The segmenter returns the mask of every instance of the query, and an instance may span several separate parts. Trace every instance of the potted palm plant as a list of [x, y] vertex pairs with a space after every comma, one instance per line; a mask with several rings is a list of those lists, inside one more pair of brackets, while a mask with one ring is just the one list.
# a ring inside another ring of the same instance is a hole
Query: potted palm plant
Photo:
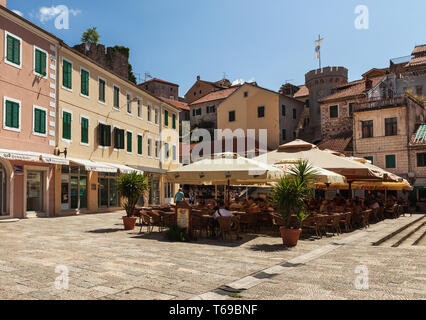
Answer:
[[301, 228], [302, 222], [309, 216], [307, 208], [307, 202], [311, 199], [312, 195], [311, 189], [309, 185], [315, 180], [316, 172], [307, 161], [299, 161], [296, 165], [289, 170], [290, 174], [283, 177], [274, 188], [271, 197], [271, 202], [273, 206], [282, 216], [284, 224], [280, 229], [284, 245], [291, 246], [296, 246], [302, 231]]
[[123, 217], [123, 221], [125, 230], [133, 230], [135, 227], [137, 219], [135, 216], [135, 209], [140, 196], [144, 194], [149, 188], [149, 179], [143, 174], [139, 174], [134, 172], [129, 174], [122, 174], [118, 179], [118, 190], [123, 199], [122, 205], [127, 215]]

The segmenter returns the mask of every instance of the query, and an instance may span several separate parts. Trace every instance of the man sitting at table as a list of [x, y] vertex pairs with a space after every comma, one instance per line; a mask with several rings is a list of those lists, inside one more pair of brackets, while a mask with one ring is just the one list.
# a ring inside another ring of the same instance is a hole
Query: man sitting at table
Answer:
[[218, 217], [234, 217], [234, 216], [231, 211], [227, 210], [225, 206], [225, 204], [223, 200], [219, 200], [218, 202], [218, 206], [216, 211], [213, 215], [213, 216], [216, 220]]

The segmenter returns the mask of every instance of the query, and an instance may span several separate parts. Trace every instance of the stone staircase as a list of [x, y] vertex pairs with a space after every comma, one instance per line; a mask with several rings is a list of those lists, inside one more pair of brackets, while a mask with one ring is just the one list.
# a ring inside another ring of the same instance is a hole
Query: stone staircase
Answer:
[[419, 247], [426, 247], [426, 215], [421, 215], [419, 218], [396, 230], [391, 233], [385, 237], [374, 243], [373, 246], [377, 246], [398, 248]]

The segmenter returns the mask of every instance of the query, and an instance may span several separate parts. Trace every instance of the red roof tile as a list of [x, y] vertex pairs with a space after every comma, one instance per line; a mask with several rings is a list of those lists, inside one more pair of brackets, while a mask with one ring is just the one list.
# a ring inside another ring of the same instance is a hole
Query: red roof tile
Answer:
[[[319, 100], [319, 102], [323, 102], [341, 99], [360, 95], [364, 94], [366, 90], [366, 80], [358, 80], [353, 82], [352, 82], [338, 88], [337, 87], [337, 92], [329, 96], [323, 98]], [[372, 87], [375, 87], [383, 78], [383, 76], [379, 76], [381, 77], [376, 77], [368, 79], [372, 81]]]
[[143, 83], [139, 84], [139, 86], [141, 86], [148, 83], [153, 82], [158, 82], [163, 83], [165, 84], [174, 86], [179, 87], [179, 85], [177, 85], [177, 84], [162, 80], [157, 78], [153, 78], [153, 79], [147, 81]]
[[211, 101], [222, 100], [227, 98], [228, 97], [237, 90], [241, 86], [236, 86], [228, 89], [225, 89], [212, 92], [201, 98], [191, 103], [190, 105], [194, 105]]
[[187, 103], [178, 101], [165, 98], [161, 97], [160, 98], [160, 99], [180, 109], [185, 110], [190, 110], [190, 109]]
[[324, 140], [317, 145], [321, 150], [326, 150], [326, 149], [343, 153], [351, 152], [353, 151], [350, 144], [351, 144], [352, 140], [352, 132], [346, 132], [334, 136], [329, 138], [329, 139]]
[[425, 65], [426, 63], [426, 56], [424, 56], [422, 57], [412, 58], [408, 64], [405, 66], [409, 67], [412, 66]]
[[299, 86], [299, 92], [298, 90], [294, 96], [294, 98], [298, 98], [308, 96], [309, 94], [309, 90], [307, 86], [303, 85], [301, 86]]
[[424, 52], [426, 52], [426, 44], [424, 45], [416, 46], [413, 51], [412, 54], [413, 55]]

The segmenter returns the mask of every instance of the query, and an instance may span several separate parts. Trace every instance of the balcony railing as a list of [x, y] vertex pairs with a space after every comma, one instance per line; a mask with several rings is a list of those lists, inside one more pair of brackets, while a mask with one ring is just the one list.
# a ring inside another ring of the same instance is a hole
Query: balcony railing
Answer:
[[395, 97], [383, 99], [384, 98], [378, 98], [368, 99], [355, 104], [353, 108], [354, 113], [355, 112], [359, 112], [373, 110], [382, 109], [392, 107], [402, 106], [407, 105], [407, 97], [405, 96], [401, 96], [399, 97]]

